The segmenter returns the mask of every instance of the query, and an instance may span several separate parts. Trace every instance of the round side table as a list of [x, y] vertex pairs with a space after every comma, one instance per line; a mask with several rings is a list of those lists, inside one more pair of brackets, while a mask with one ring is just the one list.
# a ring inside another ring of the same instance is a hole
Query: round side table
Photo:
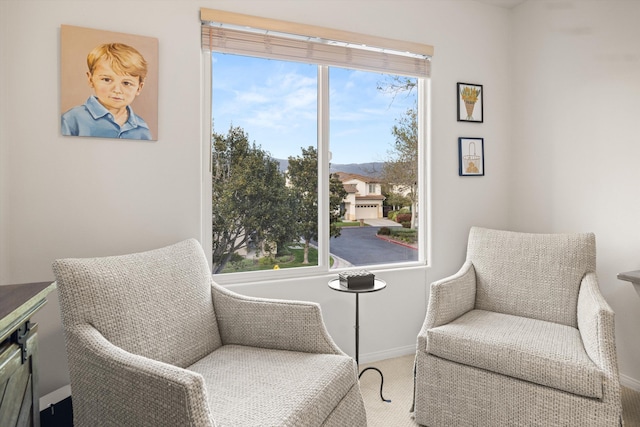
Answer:
[[[328, 281], [328, 286], [332, 289], [337, 291], [355, 294], [356, 301], [355, 316], [355, 360], [357, 365], [359, 366], [359, 295], [362, 293], [370, 293], [380, 291], [386, 287], [386, 282], [380, 279], [374, 279], [374, 285], [372, 288], [358, 289], [354, 289], [341, 285], [339, 278]], [[358, 378], [360, 378], [366, 371], [373, 370], [377, 371], [380, 375], [381, 379], [380, 392], [380, 396], [382, 400], [388, 403], [392, 401], [383, 397], [383, 388], [384, 378], [382, 373], [378, 368], [372, 367], [368, 367], [360, 372]]]

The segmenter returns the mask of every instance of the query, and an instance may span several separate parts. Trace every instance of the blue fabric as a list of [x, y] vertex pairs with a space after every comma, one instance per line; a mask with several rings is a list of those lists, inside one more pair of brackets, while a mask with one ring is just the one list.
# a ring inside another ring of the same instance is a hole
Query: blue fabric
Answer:
[[74, 107], [63, 114], [61, 120], [61, 129], [63, 135], [77, 136], [86, 136], [131, 139], [150, 140], [152, 139], [149, 127], [143, 119], [135, 114], [130, 106], [127, 106], [129, 117], [122, 127], [115, 122], [111, 113], [99, 102], [95, 96], [92, 96], [82, 105]]

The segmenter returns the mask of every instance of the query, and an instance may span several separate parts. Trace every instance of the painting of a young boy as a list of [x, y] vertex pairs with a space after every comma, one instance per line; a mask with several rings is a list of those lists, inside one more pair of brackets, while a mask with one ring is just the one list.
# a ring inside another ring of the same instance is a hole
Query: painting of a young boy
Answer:
[[148, 125], [141, 117], [135, 114], [131, 105], [143, 89], [147, 72], [147, 63], [144, 58], [135, 48], [123, 43], [109, 43], [96, 46], [87, 56], [87, 82], [93, 93], [84, 104], [73, 107], [62, 115], [61, 129], [63, 135], [100, 137], [151, 140], [152, 136]]

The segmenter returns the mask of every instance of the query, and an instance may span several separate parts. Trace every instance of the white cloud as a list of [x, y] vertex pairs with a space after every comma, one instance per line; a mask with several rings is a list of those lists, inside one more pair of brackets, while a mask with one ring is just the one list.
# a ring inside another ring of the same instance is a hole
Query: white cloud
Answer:
[[[251, 139], [278, 158], [285, 158], [291, 155], [298, 155], [301, 146], [315, 145], [317, 116], [317, 86], [316, 67], [307, 65], [228, 56], [220, 58], [214, 70], [213, 87], [214, 91], [213, 112], [216, 131], [226, 130], [230, 123], [244, 128]], [[380, 92], [375, 86], [384, 79], [381, 74], [331, 68], [330, 73], [331, 123], [332, 150], [336, 158], [342, 153], [365, 149], [373, 153], [387, 150], [394, 120], [406, 110], [407, 100], [399, 98], [392, 104], [390, 95]]]

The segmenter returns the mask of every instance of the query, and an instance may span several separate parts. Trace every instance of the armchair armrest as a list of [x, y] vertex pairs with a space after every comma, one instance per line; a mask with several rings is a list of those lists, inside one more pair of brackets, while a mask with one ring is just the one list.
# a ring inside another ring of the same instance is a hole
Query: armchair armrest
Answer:
[[586, 352], [592, 360], [604, 374], [603, 389], [603, 400], [611, 403], [618, 407], [617, 411], [621, 414], [620, 386], [615, 337], [614, 313], [602, 295], [599, 288], [596, 273], [590, 272], [583, 277], [578, 295], [577, 310], [577, 317], [578, 327]]
[[426, 350], [427, 330], [432, 328], [446, 324], [457, 318], [463, 314], [473, 309], [475, 305], [476, 287], [476, 279], [475, 270], [471, 261], [466, 261], [456, 274], [432, 283], [430, 287], [430, 293], [426, 317], [421, 330], [418, 336], [418, 350]]
[[586, 274], [582, 280], [578, 296], [577, 311], [578, 328], [588, 355], [600, 369], [609, 374], [614, 373], [618, 376], [615, 341], [614, 313], [602, 295], [599, 288], [596, 274], [592, 272]]
[[193, 425], [214, 427], [215, 423], [209, 409], [204, 381], [201, 375], [175, 366], [130, 353], [110, 343], [98, 330], [87, 324], [81, 324], [67, 331], [67, 340], [69, 363], [76, 366], [71, 371], [71, 381], [74, 409], [74, 420], [81, 425], [94, 425], [99, 420], [108, 420], [115, 425], [159, 426]]
[[286, 350], [314, 353], [345, 355], [334, 342], [326, 329], [319, 304], [309, 302], [281, 300], [250, 297], [238, 294], [213, 283], [212, 291], [215, 310], [221, 337], [224, 344], [235, 344], [255, 347]]

